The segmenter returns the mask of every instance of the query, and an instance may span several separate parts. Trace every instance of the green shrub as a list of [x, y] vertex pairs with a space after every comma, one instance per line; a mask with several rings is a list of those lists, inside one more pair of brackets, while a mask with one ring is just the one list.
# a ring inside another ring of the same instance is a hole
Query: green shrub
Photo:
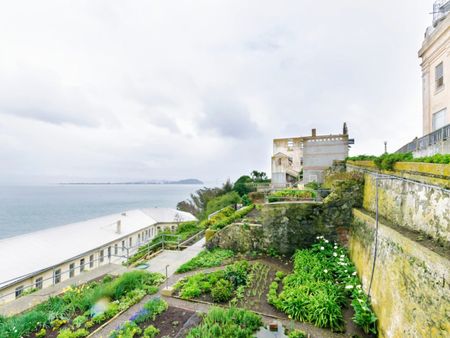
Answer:
[[201, 251], [198, 255], [187, 262], [183, 264], [177, 269], [176, 273], [182, 273], [197, 269], [198, 268], [207, 268], [221, 265], [224, 261], [234, 256], [234, 252], [232, 250], [228, 250], [217, 248], [209, 251], [205, 250]]
[[308, 190], [288, 189], [284, 189], [270, 194], [268, 197], [268, 201], [271, 202], [288, 201], [292, 201], [304, 199], [311, 199], [315, 198], [317, 195], [316, 191]]
[[237, 338], [248, 338], [253, 337], [255, 332], [262, 326], [262, 322], [261, 317], [252, 312], [246, 310], [233, 308], [225, 309], [213, 307], [203, 319], [200, 325], [191, 329], [188, 333], [187, 338], [214, 338], [218, 337]]
[[230, 265], [225, 268], [225, 278], [229, 280], [234, 286], [235, 287], [237, 287], [241, 285], [245, 285], [247, 281], [247, 277], [250, 269], [250, 265], [248, 261], [242, 260], [244, 261], [240, 261], [233, 263], [235, 264]]
[[75, 331], [73, 331], [67, 328], [60, 331], [57, 337], [58, 338], [80, 338], [85, 337], [89, 335], [89, 331], [88, 331], [85, 329], [79, 329]]
[[47, 330], [45, 328], [41, 328], [41, 330], [36, 333], [36, 338], [42, 338], [46, 336], [47, 334]]
[[351, 304], [354, 310], [355, 314], [353, 318], [353, 321], [364, 330], [365, 333], [370, 333], [377, 334], [377, 318], [370, 306], [370, 303], [367, 297], [363, 292], [355, 293]]
[[305, 183], [305, 188], [312, 189], [312, 190], [316, 190], [320, 189], [321, 185], [320, 183], [313, 181], [311, 182], [310, 182], [306, 184]]
[[144, 338], [153, 338], [157, 336], [160, 332], [160, 330], [154, 326], [153, 325], [149, 325], [144, 331]]
[[72, 321], [72, 323], [76, 328], [80, 328], [87, 320], [87, 317], [82, 315], [78, 316]]
[[307, 336], [305, 332], [297, 329], [292, 331], [288, 333], [288, 338], [306, 338]]
[[126, 321], [120, 328], [115, 330], [111, 332], [109, 337], [112, 338], [132, 338], [136, 335], [140, 335], [142, 332], [142, 330], [135, 322], [131, 321]]
[[228, 280], [224, 279], [220, 279], [211, 289], [211, 293], [212, 299], [216, 302], [222, 303], [228, 301], [232, 298], [233, 291], [233, 287], [232, 283]]
[[234, 191], [232, 191], [222, 195], [221, 195], [211, 200], [207, 203], [206, 211], [206, 215], [210, 215], [216, 211], [228, 206], [240, 203], [241, 199], [238, 193]]
[[430, 156], [425, 157], [413, 158], [412, 153], [394, 153], [390, 154], [384, 154], [380, 156], [374, 156], [362, 155], [353, 157], [349, 157], [345, 160], [357, 161], [366, 160], [372, 160], [376, 165], [379, 169], [386, 170], [392, 170], [396, 162], [416, 162], [427, 163], [446, 164], [450, 164], [450, 154], [437, 154]]
[[242, 208], [237, 211], [231, 208], [227, 208], [219, 213], [219, 214], [212, 217], [212, 218], [201, 223], [201, 226], [205, 227], [209, 227], [214, 230], [218, 230], [223, 228], [228, 225], [244, 217], [254, 209], [255, 205], [253, 204]]

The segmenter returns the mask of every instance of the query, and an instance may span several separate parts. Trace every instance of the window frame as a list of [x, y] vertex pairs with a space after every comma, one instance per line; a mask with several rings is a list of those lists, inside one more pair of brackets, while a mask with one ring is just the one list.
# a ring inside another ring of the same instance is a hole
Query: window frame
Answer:
[[83, 272], [85, 269], [85, 258], [81, 258], [80, 261], [80, 272]]
[[53, 280], [55, 285], [60, 283], [61, 281], [61, 269], [59, 268], [60, 269], [55, 269], [53, 273]]
[[[435, 90], [438, 91], [442, 88], [444, 87], [444, 68], [443, 61], [442, 61], [437, 65], [435, 67]], [[440, 75], [438, 78], [438, 69], [440, 69]]]
[[70, 263], [69, 266], [69, 278], [73, 278], [75, 275], [75, 263]]
[[35, 280], [35, 288], [39, 290], [43, 288], [43, 277], [37, 277]]

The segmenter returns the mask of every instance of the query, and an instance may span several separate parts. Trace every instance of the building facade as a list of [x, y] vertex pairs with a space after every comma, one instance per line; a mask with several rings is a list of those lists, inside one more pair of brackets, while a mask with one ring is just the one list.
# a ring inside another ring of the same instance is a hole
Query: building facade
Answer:
[[344, 160], [348, 155], [349, 144], [355, 143], [351, 138], [349, 140], [348, 131], [345, 123], [342, 134], [328, 135], [317, 135], [316, 129], [313, 129], [311, 136], [296, 137], [290, 138], [281, 138], [273, 140], [273, 155], [271, 160], [272, 176], [272, 186], [275, 188], [281, 188], [298, 183], [323, 182], [323, 174], [324, 170], [331, 166], [335, 160]]
[[52, 228], [0, 240], [0, 245], [2, 252], [0, 259], [0, 305], [20, 297], [23, 293], [31, 290], [42, 289], [66, 281], [83, 273], [111, 263], [120, 264], [136, 253], [139, 247], [149, 242], [160, 232], [166, 230], [175, 230], [181, 222], [197, 220], [191, 214], [173, 209], [161, 208], [132, 210], [119, 214], [110, 215], [82, 222]]
[[450, 15], [448, 15], [450, 10], [450, 1], [444, 1], [440, 0], [435, 2], [433, 10], [433, 24], [426, 29], [424, 40], [421, 48], [418, 53], [421, 59], [423, 99], [423, 134], [425, 135], [435, 131], [445, 126], [450, 123], [450, 114], [449, 110], [450, 94]]

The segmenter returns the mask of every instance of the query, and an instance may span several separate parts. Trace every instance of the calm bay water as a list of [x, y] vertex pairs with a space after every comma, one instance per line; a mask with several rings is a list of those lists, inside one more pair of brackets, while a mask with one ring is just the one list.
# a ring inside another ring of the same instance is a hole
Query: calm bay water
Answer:
[[193, 192], [201, 187], [200, 185], [50, 185], [46, 186], [0, 186], [0, 238], [5, 238], [51, 227], [86, 220], [93, 218], [136, 208], [161, 207], [170, 207], [175, 208], [178, 202], [187, 198]]

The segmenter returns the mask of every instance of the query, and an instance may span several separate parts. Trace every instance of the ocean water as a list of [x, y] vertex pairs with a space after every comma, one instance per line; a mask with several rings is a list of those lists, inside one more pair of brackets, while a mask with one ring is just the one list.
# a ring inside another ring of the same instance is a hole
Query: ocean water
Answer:
[[86, 220], [93, 218], [136, 208], [155, 207], [170, 207], [175, 208], [178, 202], [188, 198], [191, 193], [203, 186], [199, 185], [48, 185], [46, 186], [0, 186], [0, 239], [60, 225]]

